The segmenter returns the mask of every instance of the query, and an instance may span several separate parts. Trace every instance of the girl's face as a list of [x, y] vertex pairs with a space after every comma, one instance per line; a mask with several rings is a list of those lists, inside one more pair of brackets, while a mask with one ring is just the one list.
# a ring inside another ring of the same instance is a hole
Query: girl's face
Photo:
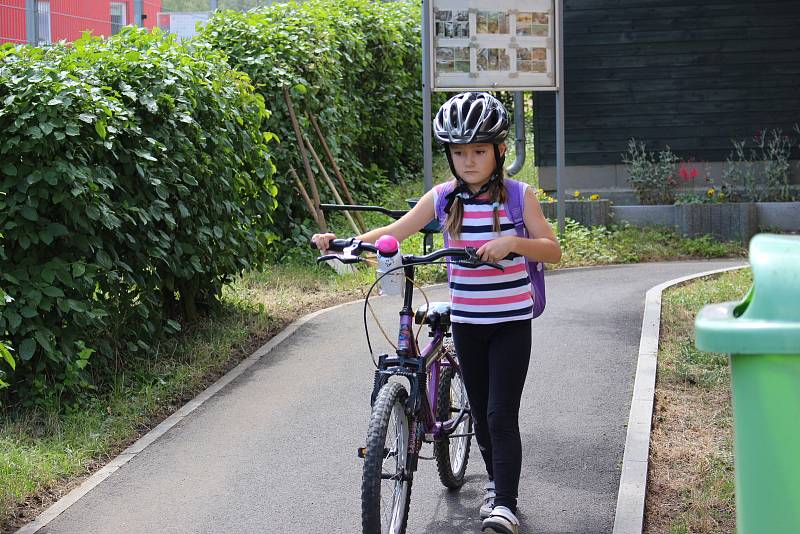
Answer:
[[[464, 145], [456, 144], [450, 145], [450, 149], [451, 155], [455, 169], [459, 177], [463, 179], [473, 190], [478, 190], [491, 176], [496, 166], [493, 145], [488, 143], [477, 143]], [[502, 157], [506, 148], [505, 144], [498, 145]]]

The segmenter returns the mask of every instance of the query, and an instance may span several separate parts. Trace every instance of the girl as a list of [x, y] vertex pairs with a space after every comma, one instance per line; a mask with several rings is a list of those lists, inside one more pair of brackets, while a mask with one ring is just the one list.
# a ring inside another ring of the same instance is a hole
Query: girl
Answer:
[[[401, 241], [421, 229], [439, 212], [447, 214], [441, 224], [451, 247], [476, 246], [482, 260], [503, 264], [505, 272], [485, 266], [477, 269], [452, 268], [449, 274], [453, 341], [461, 366], [475, 424], [476, 436], [489, 476], [483, 505], [480, 510], [483, 533], [517, 534], [519, 527], [516, 511], [521, 464], [521, 441], [518, 422], [519, 406], [530, 357], [533, 296], [526, 266], [528, 259], [556, 264], [561, 258], [560, 245], [546, 220], [533, 190], [525, 186], [523, 220], [530, 238], [518, 237], [505, 205], [508, 195], [506, 187], [520, 184], [503, 178], [503, 167], [509, 123], [508, 114], [501, 102], [487, 93], [470, 92], [453, 96], [440, 108], [434, 120], [434, 135], [443, 144], [454, 180], [436, 187], [424, 195], [410, 212], [394, 223], [361, 235], [358, 239], [372, 243], [384, 235], [391, 235]], [[324, 252], [334, 234], [315, 234], [311, 240]], [[510, 252], [521, 255], [511, 260], [504, 259]]]

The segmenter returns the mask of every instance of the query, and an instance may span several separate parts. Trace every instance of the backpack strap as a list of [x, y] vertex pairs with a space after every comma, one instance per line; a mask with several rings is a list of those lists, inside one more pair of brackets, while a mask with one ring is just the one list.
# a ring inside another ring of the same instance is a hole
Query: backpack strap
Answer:
[[509, 217], [514, 225], [517, 235], [521, 237], [528, 237], [528, 233], [524, 223], [524, 195], [525, 183], [510, 179], [505, 179], [507, 195], [507, 208], [509, 212]]

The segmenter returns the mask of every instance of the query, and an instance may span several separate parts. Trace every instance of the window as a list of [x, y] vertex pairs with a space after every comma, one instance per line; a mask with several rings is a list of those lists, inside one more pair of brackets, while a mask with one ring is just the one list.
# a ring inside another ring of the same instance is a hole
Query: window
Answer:
[[37, 29], [38, 44], [49, 44], [52, 42], [51, 33], [51, 21], [50, 0], [37, 0], [36, 5]]
[[119, 33], [123, 27], [127, 24], [126, 18], [127, 8], [127, 4], [123, 2], [111, 2], [110, 5], [111, 27], [111, 34], [113, 35]]

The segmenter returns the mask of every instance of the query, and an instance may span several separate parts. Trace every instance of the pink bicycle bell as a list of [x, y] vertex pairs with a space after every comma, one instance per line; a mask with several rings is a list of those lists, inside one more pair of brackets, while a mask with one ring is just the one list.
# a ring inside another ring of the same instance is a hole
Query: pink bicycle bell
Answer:
[[392, 256], [398, 252], [399, 248], [399, 241], [394, 237], [390, 235], [384, 235], [377, 240], [375, 244], [381, 254], [388, 256]]
[[397, 239], [390, 235], [385, 235], [378, 239], [375, 244], [378, 249], [376, 276], [380, 279], [381, 293], [388, 295], [403, 295], [404, 289], [404, 272], [402, 268], [402, 257], [399, 251], [399, 243]]

